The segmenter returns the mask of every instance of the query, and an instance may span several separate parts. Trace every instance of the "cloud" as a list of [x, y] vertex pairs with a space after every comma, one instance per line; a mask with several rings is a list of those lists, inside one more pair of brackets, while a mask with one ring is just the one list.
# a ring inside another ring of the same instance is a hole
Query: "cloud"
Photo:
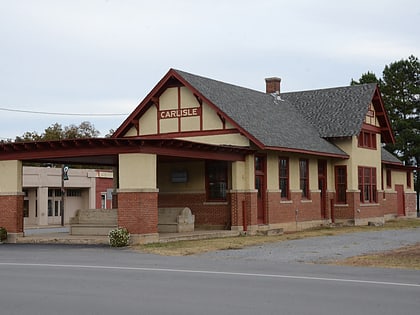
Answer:
[[[416, 27], [420, 16], [420, 6], [417, 0], [350, 1], [304, 0], [291, 1], [263, 0], [202, 1], [184, 0], [139, 1], [131, 0], [78, 0], [58, 1], [48, 0], [22, 1], [0, 1], [0, 37], [2, 44], [0, 63], [0, 107], [31, 108], [45, 110], [110, 112], [114, 106], [122, 111], [138, 104], [168, 70], [172, 67], [259, 90], [264, 90], [264, 77], [281, 75], [283, 91], [329, 87], [347, 84], [368, 70], [380, 74], [386, 64], [413, 55], [420, 56], [420, 28]], [[54, 120], [42, 118], [20, 121], [18, 133], [32, 129], [43, 130]], [[5, 127], [4, 114], [1, 118], [0, 136]], [[112, 129], [120, 123], [106, 120]]]

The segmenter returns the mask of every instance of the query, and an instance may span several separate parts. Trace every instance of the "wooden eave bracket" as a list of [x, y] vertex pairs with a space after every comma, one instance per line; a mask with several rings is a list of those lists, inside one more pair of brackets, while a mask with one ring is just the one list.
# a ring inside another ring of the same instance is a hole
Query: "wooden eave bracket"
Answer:
[[220, 120], [222, 121], [223, 125], [225, 125], [226, 121], [225, 117], [224, 117], [218, 112], [217, 114]]
[[203, 102], [202, 98], [196, 94], [194, 92], [194, 95], [200, 105], [201, 107], [203, 103]]

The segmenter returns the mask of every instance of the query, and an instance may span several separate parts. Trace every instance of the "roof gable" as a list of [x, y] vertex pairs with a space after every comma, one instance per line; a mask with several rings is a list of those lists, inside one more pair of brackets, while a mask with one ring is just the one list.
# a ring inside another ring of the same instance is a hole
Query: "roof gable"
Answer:
[[315, 128], [308, 124], [298, 111], [287, 101], [277, 99], [275, 96], [250, 89], [218, 81], [176, 70], [191, 86], [233, 120], [238, 125], [242, 127], [248, 134], [253, 136], [256, 140], [264, 146], [272, 149], [277, 148], [282, 150], [323, 153], [328, 155], [347, 156], [344, 152], [334, 145], [320, 137], [318, 132]]
[[373, 104], [379, 121], [383, 142], [389, 143], [394, 141], [392, 132], [377, 85], [374, 83], [370, 84], [366, 84], [342, 87], [296, 92], [283, 93], [281, 97], [291, 102], [306, 119], [310, 123], [318, 130], [321, 137], [328, 138], [354, 136], [360, 133], [371, 103]]
[[[200, 142], [199, 138], [204, 136], [208, 141], [208, 136], [231, 135], [232, 145], [240, 145], [237, 143], [242, 143], [242, 145], [249, 146], [249, 139], [260, 147], [264, 146], [257, 139], [234, 121], [217, 106], [216, 106], [174, 69], [170, 69], [164, 77], [138, 106], [115, 132], [111, 138], [133, 137], [138, 138], [184, 138], [193, 141], [195, 139]], [[149, 131], [144, 132], [146, 124]]]
[[307, 122], [300, 112], [289, 101], [279, 99], [272, 95], [242, 87], [199, 76], [171, 68], [169, 71], [134, 111], [114, 133], [113, 138], [122, 137], [136, 124], [139, 118], [148, 108], [154, 104], [155, 100], [168, 86], [180, 84], [191, 90], [198, 100], [205, 102], [211, 106], [223, 120], [227, 121], [258, 147], [262, 149], [266, 148], [279, 150], [309, 153], [341, 157], [347, 157], [347, 154], [333, 144], [322, 138], [317, 129]]

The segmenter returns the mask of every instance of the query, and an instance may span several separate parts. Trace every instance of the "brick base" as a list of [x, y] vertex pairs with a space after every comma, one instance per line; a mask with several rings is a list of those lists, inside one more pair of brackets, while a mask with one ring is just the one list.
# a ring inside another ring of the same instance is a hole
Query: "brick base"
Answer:
[[228, 200], [223, 202], [210, 202], [206, 201], [206, 196], [205, 192], [196, 192], [192, 193], [159, 193], [158, 208], [173, 207], [187, 207], [191, 209], [192, 213], [195, 217], [195, 228], [218, 229], [230, 229], [231, 223], [231, 214], [230, 210], [231, 206], [228, 195]]
[[8, 233], [23, 233], [23, 211], [24, 195], [20, 193], [14, 194], [0, 194], [0, 226], [6, 228]]
[[404, 197], [405, 199], [405, 213], [407, 217], [417, 217], [416, 200], [416, 192], [412, 192], [414, 193], [405, 193]]
[[254, 226], [258, 225], [257, 202], [257, 192], [253, 190], [251, 191], [231, 191], [230, 195], [231, 205], [232, 229], [239, 230], [248, 230], [248, 227]]
[[154, 192], [118, 192], [118, 226], [127, 228], [130, 234], [152, 234], [158, 232], [158, 206], [157, 208], [158, 200], [158, 191]]

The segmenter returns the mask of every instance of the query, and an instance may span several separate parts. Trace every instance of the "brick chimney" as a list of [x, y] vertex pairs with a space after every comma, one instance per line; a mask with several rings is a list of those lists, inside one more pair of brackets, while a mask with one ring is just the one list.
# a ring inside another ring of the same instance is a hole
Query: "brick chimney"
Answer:
[[267, 78], [265, 79], [266, 83], [266, 93], [268, 94], [277, 93], [275, 94], [280, 94], [280, 85], [281, 79], [277, 77], [273, 77], [271, 78]]

